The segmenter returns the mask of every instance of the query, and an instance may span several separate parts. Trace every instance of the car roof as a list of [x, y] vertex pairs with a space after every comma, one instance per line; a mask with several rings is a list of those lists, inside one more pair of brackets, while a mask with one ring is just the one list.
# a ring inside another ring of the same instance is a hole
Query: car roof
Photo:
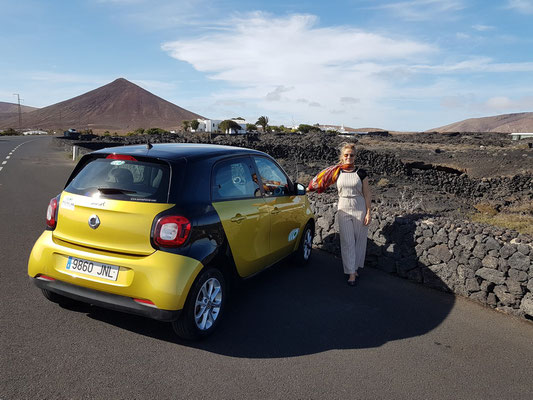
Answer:
[[265, 153], [259, 151], [246, 148], [220, 145], [206, 144], [176, 143], [166, 143], [162, 144], [152, 144], [150, 149], [146, 144], [140, 145], [134, 145], [104, 148], [93, 153], [103, 153], [107, 154], [111, 153], [138, 156], [150, 157], [167, 160], [175, 160], [185, 158], [191, 160], [198, 158], [209, 158], [230, 155], [253, 154], [259, 154], [264, 155]]

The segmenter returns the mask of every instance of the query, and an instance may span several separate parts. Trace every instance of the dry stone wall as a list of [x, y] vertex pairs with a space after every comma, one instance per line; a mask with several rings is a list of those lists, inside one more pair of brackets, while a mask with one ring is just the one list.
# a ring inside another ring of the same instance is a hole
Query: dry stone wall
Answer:
[[[518, 316], [533, 319], [533, 242], [529, 237], [510, 230], [504, 230], [463, 221], [451, 221], [445, 218], [422, 215], [396, 215], [393, 211], [379, 208], [373, 211], [373, 220], [369, 227], [366, 258], [365, 265], [376, 268], [431, 287], [463, 296], [493, 308]], [[309, 197], [317, 217], [314, 244], [317, 247], [340, 256], [340, 247], [336, 217], [336, 197], [331, 194], [322, 195], [312, 194]]]

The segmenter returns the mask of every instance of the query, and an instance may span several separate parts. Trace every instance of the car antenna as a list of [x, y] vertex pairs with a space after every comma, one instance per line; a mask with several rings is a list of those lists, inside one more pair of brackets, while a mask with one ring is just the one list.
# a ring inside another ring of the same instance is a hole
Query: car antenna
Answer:
[[153, 149], [153, 145], [149, 142], [149, 139], [146, 145], [146, 146], [149, 151], [152, 147]]

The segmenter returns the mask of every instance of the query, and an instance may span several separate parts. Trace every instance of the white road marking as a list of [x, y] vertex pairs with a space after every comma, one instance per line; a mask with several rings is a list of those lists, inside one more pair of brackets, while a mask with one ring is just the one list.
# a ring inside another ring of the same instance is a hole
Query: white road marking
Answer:
[[[14, 148], [9, 154], [10, 155], [6, 156], [6, 160], [10, 159], [10, 158], [14, 151], [16, 151], [20, 146], [35, 140], [37, 139], [32, 139], [34, 140], [31, 140], [21, 143]], [[7, 161], [3, 161], [1, 165], [3, 165], [7, 164]], [[0, 172], [3, 168], [4, 167], [0, 167]]]

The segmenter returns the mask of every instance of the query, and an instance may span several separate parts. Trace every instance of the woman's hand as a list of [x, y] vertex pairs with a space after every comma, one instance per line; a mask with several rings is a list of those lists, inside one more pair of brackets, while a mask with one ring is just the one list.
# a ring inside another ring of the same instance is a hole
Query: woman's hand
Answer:
[[364, 220], [363, 222], [365, 226], [368, 226], [370, 224], [371, 220], [371, 216], [370, 211], [367, 211], [366, 216], [365, 214]]

